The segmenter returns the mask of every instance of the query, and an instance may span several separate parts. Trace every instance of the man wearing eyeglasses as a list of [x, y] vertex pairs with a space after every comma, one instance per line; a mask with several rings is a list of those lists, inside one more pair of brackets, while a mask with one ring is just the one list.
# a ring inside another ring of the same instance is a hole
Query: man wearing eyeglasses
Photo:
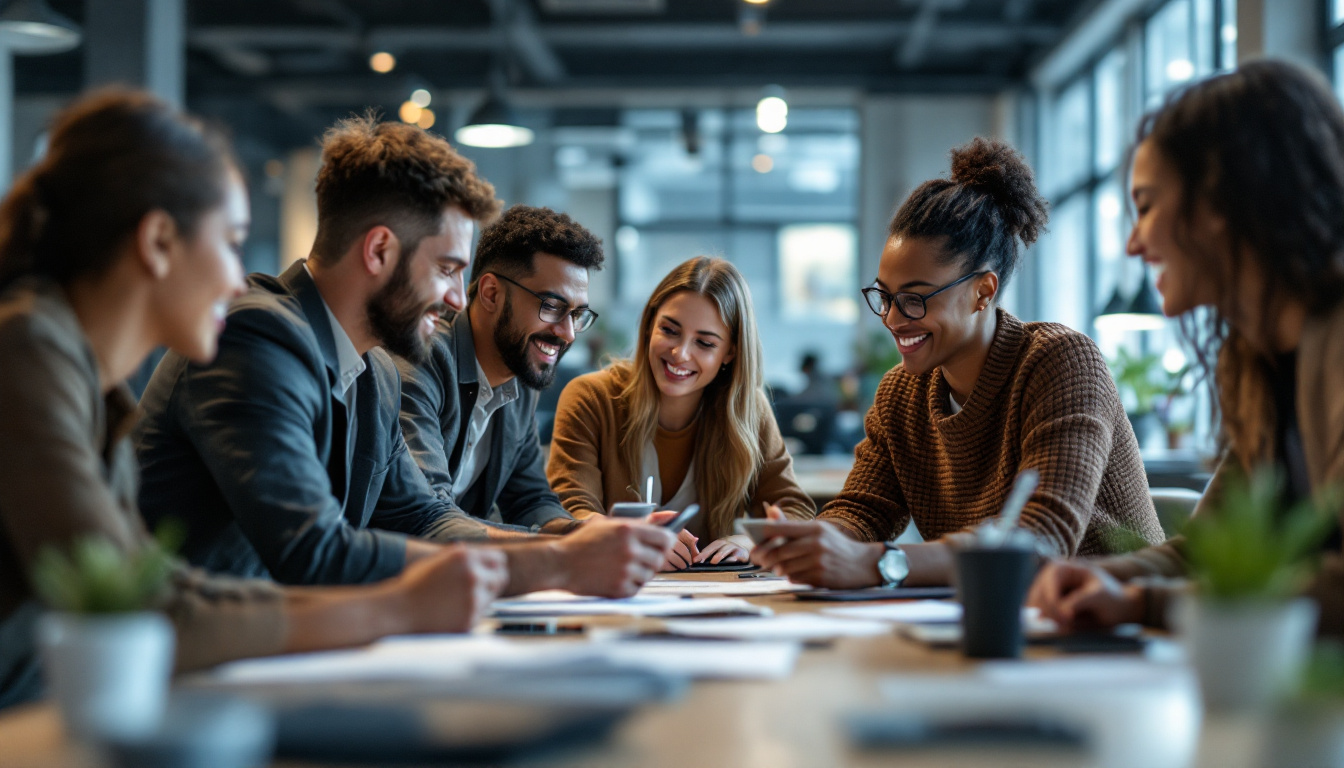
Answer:
[[538, 393], [555, 381], [558, 363], [573, 342], [598, 316], [588, 305], [588, 272], [603, 267], [601, 240], [567, 216], [546, 208], [515, 206], [482, 232], [475, 257], [467, 310], [450, 319], [440, 319], [431, 338], [429, 356], [419, 363], [397, 358], [402, 381], [402, 428], [408, 447], [438, 497], [477, 518], [489, 519], [496, 504], [501, 522], [544, 533], [565, 533], [579, 524], [563, 508], [547, 482], [535, 415]]

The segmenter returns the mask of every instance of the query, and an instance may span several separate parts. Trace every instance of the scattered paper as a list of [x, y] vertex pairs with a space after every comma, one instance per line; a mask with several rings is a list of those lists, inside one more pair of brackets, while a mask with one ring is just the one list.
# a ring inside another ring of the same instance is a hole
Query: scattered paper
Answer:
[[541, 616], [619, 615], [658, 617], [722, 614], [769, 615], [774, 613], [768, 608], [751, 604], [739, 598], [716, 598], [688, 599], [673, 595], [636, 596], [624, 599], [613, 599], [567, 596], [540, 598], [535, 595], [525, 595], [520, 598], [495, 601], [490, 614], [497, 617]]
[[809, 613], [792, 613], [774, 617], [679, 620], [664, 621], [664, 625], [668, 632], [681, 636], [741, 640], [774, 640], [819, 641], [851, 636], [876, 636], [892, 633], [891, 625], [885, 622], [838, 618]]
[[213, 672], [214, 681], [237, 684], [314, 683], [402, 680], [424, 681], [462, 679], [477, 671], [560, 669], [588, 664], [602, 664], [700, 679], [778, 679], [790, 675], [800, 650], [798, 642], [714, 642], [683, 640], [642, 640], [598, 641], [553, 639], [541, 642], [484, 635], [439, 635], [390, 638], [360, 649], [254, 659], [222, 665]]
[[810, 586], [794, 583], [782, 578], [761, 578], [729, 581], [685, 580], [656, 580], [648, 583], [639, 591], [639, 596], [718, 595], [747, 596], [777, 594], [810, 590]]
[[846, 618], [903, 623], [943, 623], [960, 621], [962, 613], [962, 606], [959, 602], [935, 600], [916, 600], [918, 601], [891, 602], [878, 604], [829, 608], [823, 610], [824, 614]]

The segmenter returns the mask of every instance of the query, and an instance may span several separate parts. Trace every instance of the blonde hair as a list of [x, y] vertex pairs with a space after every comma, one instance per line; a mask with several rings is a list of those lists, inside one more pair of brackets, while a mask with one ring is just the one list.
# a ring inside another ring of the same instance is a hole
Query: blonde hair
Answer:
[[689, 291], [705, 297], [715, 305], [722, 321], [729, 328], [735, 357], [703, 391], [693, 459], [696, 487], [709, 535], [717, 539], [731, 534], [732, 521], [745, 511], [755, 488], [761, 463], [760, 430], [769, 408], [763, 388], [763, 356], [748, 285], [738, 270], [725, 259], [697, 256], [678, 266], [660, 282], [643, 310], [634, 358], [616, 361], [613, 366], [625, 382], [621, 395], [627, 407], [628, 419], [619, 448], [631, 477], [640, 475], [645, 448], [652, 440], [658, 425], [660, 393], [651, 371], [648, 352], [653, 325], [661, 307], [674, 294]]

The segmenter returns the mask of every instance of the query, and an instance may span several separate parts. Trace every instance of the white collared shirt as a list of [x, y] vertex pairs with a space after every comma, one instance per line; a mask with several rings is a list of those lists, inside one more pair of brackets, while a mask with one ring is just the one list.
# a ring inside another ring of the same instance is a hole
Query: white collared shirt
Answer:
[[[366, 368], [366, 364], [337, 318], [323, 298], [323, 305], [329, 319], [337, 354], [338, 379], [332, 393], [349, 407], [353, 407], [356, 390], [355, 386], [357, 378]], [[311, 271], [305, 262], [304, 267], [312, 277]]]
[[489, 459], [491, 440], [489, 425], [492, 416], [499, 409], [519, 398], [519, 386], [516, 376], [493, 390], [478, 359], [476, 365], [479, 388], [465, 435], [465, 441], [459, 466], [454, 476], [452, 490], [454, 498], [460, 499], [481, 475]]

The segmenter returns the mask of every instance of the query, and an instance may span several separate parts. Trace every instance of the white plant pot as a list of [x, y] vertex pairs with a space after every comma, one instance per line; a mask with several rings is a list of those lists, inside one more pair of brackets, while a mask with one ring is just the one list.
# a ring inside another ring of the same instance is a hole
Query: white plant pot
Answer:
[[1315, 628], [1318, 610], [1315, 602], [1306, 598], [1284, 601], [1219, 601], [1190, 596], [1177, 602], [1173, 619], [1189, 657], [1197, 672], [1205, 706], [1212, 711], [1255, 711], [1267, 709], [1294, 684], [1309, 651]]
[[38, 637], [49, 693], [59, 706], [68, 732], [80, 739], [136, 738], [154, 731], [162, 717], [173, 663], [175, 638], [172, 624], [160, 613], [142, 612], [134, 613], [96, 615], [47, 612], [38, 622]]

